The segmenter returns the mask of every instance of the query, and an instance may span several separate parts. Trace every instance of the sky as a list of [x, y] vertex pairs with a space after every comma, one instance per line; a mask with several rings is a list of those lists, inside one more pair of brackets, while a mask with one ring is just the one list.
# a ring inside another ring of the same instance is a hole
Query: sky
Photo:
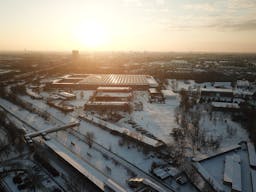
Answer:
[[0, 51], [21, 51], [25, 50], [46, 51], [69, 51], [76, 49], [83, 51], [174, 51], [178, 52], [183, 51], [188, 52], [192, 51], [213, 52], [256, 52], [256, 0], [0, 0]]

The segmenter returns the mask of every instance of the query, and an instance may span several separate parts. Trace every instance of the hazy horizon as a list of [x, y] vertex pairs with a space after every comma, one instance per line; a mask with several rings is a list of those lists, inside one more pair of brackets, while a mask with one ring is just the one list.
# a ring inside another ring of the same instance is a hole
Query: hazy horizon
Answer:
[[65, 1], [57, 0], [34, 1], [32, 0], [23, 1], [15, 0], [0, 1], [1, 21], [0, 52], [21, 51], [46, 51], [69, 52], [73, 49], [77, 49], [83, 52], [97, 51], [110, 52], [127, 52], [131, 51], [138, 52], [171, 52], [228, 53], [256, 53], [256, 1], [248, 0], [206, 0], [202, 1], [174, 0], [119, 0], [100, 1], [84, 0]]

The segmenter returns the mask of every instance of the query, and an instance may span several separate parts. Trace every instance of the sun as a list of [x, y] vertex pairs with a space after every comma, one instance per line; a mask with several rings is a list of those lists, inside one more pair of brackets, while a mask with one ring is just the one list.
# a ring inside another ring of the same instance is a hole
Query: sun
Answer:
[[98, 48], [105, 44], [107, 41], [108, 40], [107, 35], [107, 31], [104, 25], [100, 24], [99, 22], [95, 22], [91, 21], [92, 22], [87, 22], [79, 25], [74, 31], [74, 34], [77, 41], [81, 44], [89, 48]]

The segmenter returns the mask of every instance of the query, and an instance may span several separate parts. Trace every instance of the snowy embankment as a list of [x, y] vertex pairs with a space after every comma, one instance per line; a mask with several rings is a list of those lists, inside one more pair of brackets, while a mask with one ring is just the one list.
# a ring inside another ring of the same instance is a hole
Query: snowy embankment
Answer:
[[110, 131], [114, 131], [132, 138], [136, 140], [138, 140], [138, 142], [140, 142], [144, 143], [153, 147], [159, 147], [163, 144], [162, 143], [156, 140], [140, 134], [133, 131], [133, 132], [128, 129], [121, 127], [119, 127], [115, 125], [108, 122], [102, 120], [96, 117], [86, 114], [85, 115], [81, 115], [80, 117], [88, 121], [96, 124], [97, 125], [102, 126], [105, 128], [109, 129]]

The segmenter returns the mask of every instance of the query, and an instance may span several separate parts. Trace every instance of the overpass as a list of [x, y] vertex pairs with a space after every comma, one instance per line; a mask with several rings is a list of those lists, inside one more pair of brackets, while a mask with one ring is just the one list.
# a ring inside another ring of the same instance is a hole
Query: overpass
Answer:
[[77, 126], [81, 125], [80, 124], [79, 122], [74, 122], [61, 126], [50, 128], [49, 128], [42, 130], [31, 133], [25, 134], [24, 139], [25, 137], [25, 140], [29, 141], [33, 138], [35, 137], [42, 136], [47, 140], [46, 135], [47, 134], [59, 131], [59, 130], [63, 130]]

